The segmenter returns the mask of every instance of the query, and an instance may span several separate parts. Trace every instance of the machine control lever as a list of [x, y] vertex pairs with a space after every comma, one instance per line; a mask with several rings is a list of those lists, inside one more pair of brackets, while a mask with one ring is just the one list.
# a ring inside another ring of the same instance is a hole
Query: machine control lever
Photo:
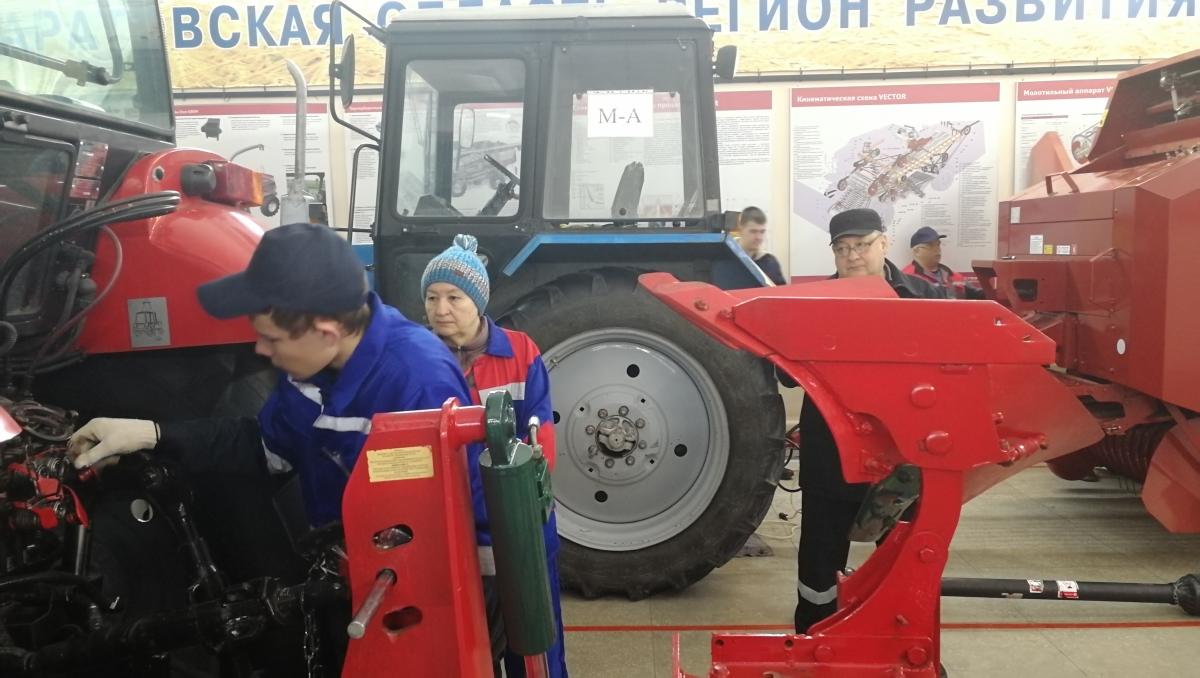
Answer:
[[365, 635], [367, 627], [378, 610], [388, 589], [396, 583], [396, 573], [390, 569], [384, 569], [379, 572], [371, 589], [363, 603], [347, 627], [347, 634], [352, 639], [360, 639]]

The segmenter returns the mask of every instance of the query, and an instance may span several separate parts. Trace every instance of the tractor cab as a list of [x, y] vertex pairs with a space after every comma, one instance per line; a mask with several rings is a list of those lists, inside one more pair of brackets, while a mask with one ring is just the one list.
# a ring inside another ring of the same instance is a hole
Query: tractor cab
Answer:
[[[374, 234], [381, 293], [412, 315], [421, 310], [412, 302], [424, 263], [461, 231], [479, 237], [481, 250], [506, 276], [516, 274], [530, 256], [557, 261], [571, 254], [536, 252], [550, 234], [607, 234], [617, 239], [665, 234], [709, 234], [710, 250], [719, 247], [725, 219], [721, 213], [713, 99], [714, 61], [711, 29], [680, 6], [639, 8], [537, 8], [497, 12], [411, 11], [374, 34], [386, 44], [387, 56], [379, 197]], [[733, 273], [745, 287], [756, 283], [744, 270]], [[692, 271], [678, 271], [684, 278], [708, 277]], [[732, 66], [731, 50], [721, 60]], [[659, 260], [662, 252], [645, 252]]]
[[[381, 134], [355, 130], [378, 143], [380, 162], [373, 240], [376, 286], [383, 299], [417, 321], [425, 318], [420, 278], [428, 262], [460, 233], [475, 235], [492, 284], [486, 314], [533, 339], [548, 366], [559, 460], [554, 478], [563, 583], [588, 595], [619, 591], [633, 598], [687, 586], [733, 556], [765, 516], [782, 460], [783, 408], [771, 370], [757, 357], [725, 347], [672, 314], [638, 285], [638, 274], [659, 271], [728, 289], [770, 284], [726, 230], [731, 215], [721, 211], [713, 80], [733, 77], [734, 47], [714, 51], [712, 30], [702, 21], [674, 3], [649, 6], [589, 6], [405, 11], [386, 28], [369, 25], [366, 31], [387, 47]], [[331, 73], [346, 107], [353, 95], [354, 43], [349, 39]]]

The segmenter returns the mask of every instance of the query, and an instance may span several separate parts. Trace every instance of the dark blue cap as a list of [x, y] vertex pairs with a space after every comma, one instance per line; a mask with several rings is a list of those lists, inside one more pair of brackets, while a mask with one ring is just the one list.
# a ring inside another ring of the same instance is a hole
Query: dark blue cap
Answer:
[[910, 240], [910, 247], [914, 247], [920, 244], [925, 244], [935, 242], [948, 236], [938, 234], [936, 230], [931, 227], [925, 226], [918, 229], [912, 236]]
[[366, 302], [368, 291], [364, 265], [355, 255], [349, 242], [327, 226], [297, 222], [267, 230], [254, 252], [246, 270], [202, 285], [198, 289], [199, 302], [208, 313], [219, 318], [231, 318], [264, 312], [271, 309], [331, 316], [358, 309]]
[[874, 209], [864, 208], [855, 208], [838, 213], [831, 218], [829, 225], [831, 244], [843, 236], [865, 236], [877, 231], [882, 233], [884, 229], [880, 215]]

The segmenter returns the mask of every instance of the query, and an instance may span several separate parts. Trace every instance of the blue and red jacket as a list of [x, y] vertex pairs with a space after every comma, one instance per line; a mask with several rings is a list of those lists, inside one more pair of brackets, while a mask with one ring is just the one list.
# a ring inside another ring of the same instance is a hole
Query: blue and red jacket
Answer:
[[[310, 524], [317, 526], [340, 519], [343, 490], [370, 430], [371, 418], [375, 413], [437, 409], [451, 396], [465, 403], [472, 397], [455, 358], [441, 341], [422, 326], [412, 322], [372, 293], [369, 299], [373, 317], [350, 358], [341, 370], [319, 373], [304, 383], [283, 375], [257, 418], [271, 470], [284, 470], [288, 464], [298, 472]], [[491, 543], [478, 466], [482, 445], [468, 445], [468, 465], [478, 544], [485, 546]]]
[[[538, 438], [550, 469], [554, 468], [556, 451], [549, 378], [538, 348], [529, 336], [519, 331], [500, 328], [489, 318], [485, 317], [489, 331], [487, 344], [482, 354], [474, 360], [466, 375], [471, 388], [471, 396], [475, 404], [481, 404], [490, 392], [502, 390], [507, 391], [513, 398], [518, 438], [528, 440], [528, 420], [535, 415], [541, 423]], [[543, 530], [548, 552], [553, 555], [559, 549], [556, 523], [553, 514]]]

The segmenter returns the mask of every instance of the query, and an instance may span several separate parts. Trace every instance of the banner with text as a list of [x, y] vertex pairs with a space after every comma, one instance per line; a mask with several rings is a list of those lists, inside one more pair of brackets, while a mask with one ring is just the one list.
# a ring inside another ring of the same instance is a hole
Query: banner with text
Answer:
[[911, 260], [909, 238], [919, 227], [930, 226], [948, 237], [943, 241], [943, 262], [956, 270], [969, 270], [970, 259], [995, 255], [998, 144], [1001, 115], [998, 83], [798, 88], [791, 90], [791, 271], [792, 276], [829, 275], [835, 268], [829, 245], [828, 223], [832, 215], [851, 208], [869, 207], [880, 213], [890, 239], [889, 258], [901, 268]]
[[[862, 0], [682, 0], [678, 3], [716, 30], [718, 45], [733, 44], [739, 47], [739, 69], [744, 73], [793, 73], [845, 69], [915, 69], [976, 65], [1041, 64], [1080, 61], [1142, 62], [1175, 55], [1195, 48], [1194, 35], [1200, 0], [897, 0], [891, 3]], [[329, 41], [339, 45], [347, 34], [362, 34], [360, 21], [347, 13], [332, 12], [329, 0], [164, 0], [160, 2], [175, 88], [206, 89], [292, 85], [280, 57], [292, 58], [302, 67], [311, 85], [326, 83]], [[444, 10], [450, 18], [491, 10], [525, 17], [529, 7], [570, 17], [595, 5], [618, 13], [621, 5], [659, 5], [673, 0], [355, 0], [351, 6], [382, 26], [407, 13]], [[381, 84], [383, 76], [382, 48], [375, 40], [358, 41], [357, 83], [366, 86]], [[73, 30], [68, 25], [47, 26], [45, 30]]]
[[1014, 191], [1019, 191], [1040, 180], [1041, 176], [1031, 176], [1030, 161], [1033, 147], [1049, 133], [1056, 133], [1068, 157], [1072, 159], [1072, 168], [1082, 164], [1074, 159], [1074, 154], [1089, 149], [1098, 130], [1115, 83], [1112, 79], [1087, 79], [1083, 80], [1035, 81], [1018, 83], [1015, 100], [1016, 123], [1014, 152]]

